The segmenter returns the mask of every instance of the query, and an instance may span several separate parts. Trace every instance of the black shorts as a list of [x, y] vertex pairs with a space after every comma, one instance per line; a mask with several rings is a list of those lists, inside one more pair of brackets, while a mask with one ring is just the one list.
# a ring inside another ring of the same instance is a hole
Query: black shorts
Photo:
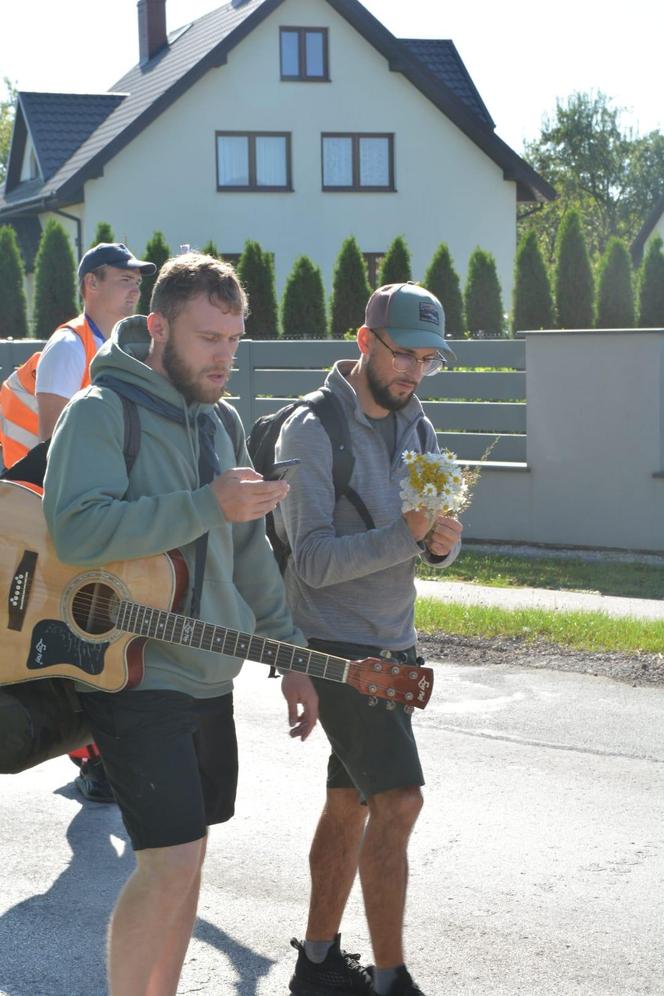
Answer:
[[[368, 697], [359, 693], [351, 685], [313, 678], [319, 697], [320, 720], [332, 748], [328, 764], [327, 788], [356, 788], [362, 801], [373, 795], [393, 789], [424, 785], [424, 778], [411, 723], [411, 716], [398, 704], [394, 710], [387, 710], [385, 700], [379, 699], [376, 705], [370, 706]], [[374, 647], [309, 639], [309, 648], [353, 660], [379, 656], [381, 649]], [[415, 649], [404, 652], [404, 663], [415, 663]]]
[[232, 694], [210, 699], [197, 699], [182, 693], [163, 690], [125, 691], [119, 693], [91, 692], [79, 696], [101, 755], [134, 850], [172, 846], [200, 839], [205, 836], [209, 825], [226, 821], [233, 817], [237, 783], [238, 759]]

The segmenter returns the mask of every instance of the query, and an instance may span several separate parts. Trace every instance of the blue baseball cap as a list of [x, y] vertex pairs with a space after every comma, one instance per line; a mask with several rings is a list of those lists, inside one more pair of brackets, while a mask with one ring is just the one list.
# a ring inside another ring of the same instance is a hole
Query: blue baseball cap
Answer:
[[83, 256], [78, 267], [78, 276], [79, 282], [88, 273], [104, 265], [108, 265], [120, 269], [129, 269], [136, 270], [146, 275], [152, 275], [157, 271], [154, 263], [137, 259], [123, 243], [100, 243], [88, 250]]

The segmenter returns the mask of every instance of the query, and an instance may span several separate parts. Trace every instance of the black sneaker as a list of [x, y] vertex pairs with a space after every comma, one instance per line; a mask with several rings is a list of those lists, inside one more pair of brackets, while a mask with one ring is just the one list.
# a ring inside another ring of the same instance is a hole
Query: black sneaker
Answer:
[[416, 985], [405, 966], [402, 966], [398, 969], [397, 976], [389, 990], [387, 996], [424, 996], [422, 990]]
[[80, 765], [80, 773], [75, 780], [75, 786], [84, 797], [90, 801], [101, 803], [114, 803], [115, 799], [101, 760], [91, 761], [87, 760]]
[[359, 954], [350, 954], [340, 949], [340, 934], [337, 934], [334, 943], [322, 963], [318, 964], [310, 961], [306, 956], [303, 943], [293, 938], [290, 943], [298, 952], [298, 956], [295, 971], [289, 985], [290, 992], [298, 996], [368, 996], [373, 993], [370, 974], [359, 962]]

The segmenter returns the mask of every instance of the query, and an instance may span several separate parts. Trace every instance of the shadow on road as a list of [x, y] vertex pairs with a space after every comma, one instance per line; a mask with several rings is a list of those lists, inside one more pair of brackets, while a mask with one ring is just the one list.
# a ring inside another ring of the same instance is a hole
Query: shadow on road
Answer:
[[[104, 956], [108, 918], [117, 896], [134, 865], [134, 858], [117, 806], [82, 802], [72, 783], [57, 789], [55, 793], [80, 804], [67, 829], [66, 838], [71, 850], [71, 860], [65, 869], [46, 890], [16, 904], [0, 916], [0, 996], [103, 996], [106, 992]], [[255, 996], [259, 980], [270, 971], [272, 961], [257, 954], [207, 921], [198, 919], [193, 936], [199, 941], [216, 949], [226, 957], [236, 973], [235, 993], [239, 996]], [[37, 839], [26, 824], [24, 846], [33, 856], [35, 869], [40, 866], [40, 854], [47, 851], [53, 840]], [[199, 992], [219, 993], [218, 984], [211, 978], [209, 988]], [[35, 876], [35, 889], [40, 888], [44, 882]], [[11, 875], [11, 869], [5, 869], [4, 874]]]

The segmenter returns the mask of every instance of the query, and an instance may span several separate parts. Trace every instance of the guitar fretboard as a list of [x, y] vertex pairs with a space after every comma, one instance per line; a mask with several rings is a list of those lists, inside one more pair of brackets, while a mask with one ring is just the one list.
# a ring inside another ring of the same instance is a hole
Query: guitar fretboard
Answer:
[[178, 614], [123, 600], [119, 605], [115, 625], [120, 630], [140, 636], [267, 664], [284, 670], [295, 671], [337, 682], [346, 682], [349, 664], [347, 660], [308, 650], [300, 647], [218, 626]]

